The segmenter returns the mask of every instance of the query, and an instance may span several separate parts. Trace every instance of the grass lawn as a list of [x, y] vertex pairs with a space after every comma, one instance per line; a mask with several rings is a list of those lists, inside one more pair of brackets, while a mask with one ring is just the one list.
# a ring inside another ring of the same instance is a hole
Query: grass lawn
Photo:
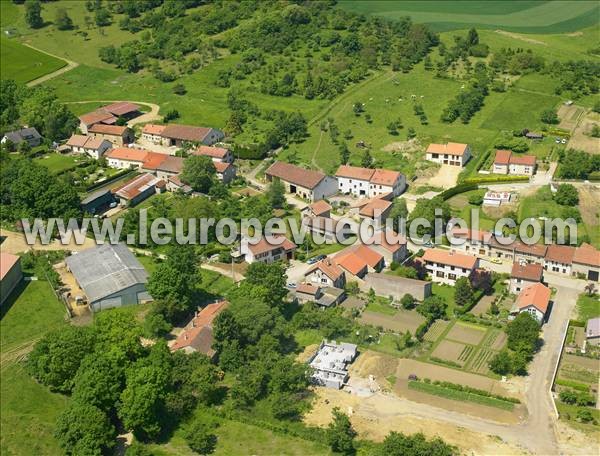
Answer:
[[35, 161], [42, 165], [47, 167], [51, 173], [56, 174], [75, 168], [82, 161], [81, 157], [70, 155], [65, 155], [58, 153], [50, 153], [41, 156], [35, 159]]
[[395, 315], [398, 310], [391, 306], [388, 299], [383, 297], [376, 296], [373, 300], [373, 302], [371, 302], [366, 306], [366, 310], [367, 310], [387, 315]]
[[222, 296], [230, 289], [235, 285], [231, 279], [213, 271], [201, 269], [201, 275], [202, 279], [198, 286], [203, 290], [212, 295], [218, 296]]
[[511, 402], [491, 397], [484, 396], [468, 392], [455, 390], [438, 385], [430, 384], [418, 381], [408, 381], [408, 387], [412, 389], [441, 397], [453, 400], [472, 402], [483, 405], [499, 408], [505, 410], [513, 410], [515, 404]]
[[598, 294], [591, 296], [586, 295], [588, 294], [581, 294], [578, 299], [577, 304], [578, 320], [583, 321], [600, 316], [600, 299]]
[[22, 364], [11, 364], [2, 367], [0, 388], [1, 394], [0, 409], [2, 433], [0, 440], [0, 453], [4, 455], [46, 455], [51, 456], [63, 453], [53, 435], [55, 422], [58, 416], [66, 406], [68, 401], [67, 397], [59, 394], [52, 393], [45, 387], [35, 382], [27, 373]]
[[297, 343], [300, 347], [304, 347], [315, 344], [319, 344], [323, 339], [321, 332], [317, 329], [305, 329], [294, 332], [294, 338]]
[[576, 420], [578, 410], [589, 410], [597, 423], [600, 421], [600, 410], [589, 407], [581, 407], [579, 406], [566, 404], [556, 399], [555, 403], [560, 414], [560, 419], [569, 423], [569, 425], [587, 434], [593, 433], [600, 437], [600, 426], [597, 424], [589, 423], [582, 423]]
[[1, 79], [13, 79], [20, 83], [25, 83], [57, 70], [66, 65], [66, 62], [23, 45], [13, 39], [9, 39], [2, 36], [0, 39], [0, 55]]
[[[24, 366], [17, 360], [21, 355], [20, 346], [41, 337], [48, 331], [59, 328], [65, 324], [65, 308], [55, 297], [47, 281], [33, 281], [22, 283], [2, 306], [2, 319], [0, 323], [1, 351], [6, 358], [2, 363], [0, 377], [1, 383], [0, 419], [2, 430], [0, 448], [0, 453], [8, 455], [52, 455], [63, 454], [52, 434], [56, 418], [65, 407], [68, 399], [64, 396], [52, 393], [46, 388], [36, 383], [25, 371]], [[15, 349], [14, 353], [8, 352]]]
[[[328, 448], [314, 441], [310, 441], [299, 438], [277, 433], [263, 428], [236, 421], [213, 417], [219, 425], [214, 432], [218, 438], [214, 456], [225, 456], [245, 454], [250, 455], [295, 455], [299, 456], [310, 455], [327, 455], [331, 454]], [[196, 454], [189, 449], [183, 437], [183, 433], [180, 428], [166, 445], [148, 445], [154, 455], [192, 456]], [[205, 412], [197, 412], [209, 416]]]
[[3, 352], [18, 345], [41, 336], [44, 332], [61, 327], [66, 324], [65, 319], [66, 311], [63, 305], [55, 296], [48, 282], [43, 280], [22, 283], [13, 292], [2, 306], [1, 311], [2, 319], [0, 323], [0, 339]]
[[409, 1], [391, 0], [368, 1], [364, 0], [356, 1], [343, 0], [339, 2], [340, 7], [351, 11], [384, 17], [388, 19], [400, 19], [409, 15], [414, 22], [429, 24], [434, 30], [440, 31], [466, 28], [472, 26], [483, 29], [499, 29], [528, 33], [558, 33], [572, 31], [598, 23], [598, 4], [592, 1], [570, 2], [521, 1], [517, 2], [491, 1], [457, 1], [453, 2], [441, 1]]
[[432, 291], [433, 295], [439, 296], [444, 299], [447, 304], [447, 316], [451, 318], [454, 317], [454, 309], [455, 305], [454, 296], [454, 288], [448, 285], [444, 285], [433, 283], [432, 286]]
[[139, 261], [149, 274], [151, 274], [155, 271], [159, 264], [154, 257], [143, 255], [136, 256], [136, 258]]

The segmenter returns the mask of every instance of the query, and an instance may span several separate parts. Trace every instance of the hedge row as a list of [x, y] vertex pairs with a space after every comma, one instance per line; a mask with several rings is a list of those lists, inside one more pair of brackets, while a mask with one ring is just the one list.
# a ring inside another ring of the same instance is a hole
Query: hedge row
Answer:
[[95, 190], [119, 179], [129, 174], [136, 172], [136, 170], [132, 169], [125, 169], [116, 173], [109, 178], [105, 180], [98, 182], [98, 181], [90, 185], [86, 188], [86, 192], [89, 192]]
[[456, 185], [456, 186], [446, 190], [439, 195], [443, 199], [441, 200], [446, 200], [458, 194], [478, 189], [478, 185], [473, 183], [464, 183]]
[[506, 176], [492, 176], [478, 177], [468, 178], [464, 180], [464, 184], [476, 184], [499, 183], [524, 182], [529, 182], [529, 176], [512, 176], [508, 175]]
[[[482, 396], [495, 398], [496, 399], [514, 403], [518, 404], [522, 402], [517, 398], [504, 396], [493, 394], [487, 391], [471, 387], [464, 385], [453, 383], [445, 381], [431, 381], [432, 384], [444, 387], [444, 388], [451, 389], [458, 391], [466, 392]], [[429, 383], [425, 381], [427, 379], [424, 379], [425, 383]]]
[[268, 151], [265, 145], [261, 144], [252, 144], [250, 145], [234, 145], [233, 152], [235, 157], [240, 159], [257, 160], [262, 159], [266, 157]]

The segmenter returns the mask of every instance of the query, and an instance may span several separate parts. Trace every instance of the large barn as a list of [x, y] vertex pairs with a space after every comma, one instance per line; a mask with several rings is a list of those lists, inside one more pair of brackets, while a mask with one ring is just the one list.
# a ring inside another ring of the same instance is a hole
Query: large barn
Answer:
[[148, 275], [144, 268], [125, 244], [104, 244], [81, 252], [67, 258], [66, 262], [69, 269], [86, 295], [90, 307], [94, 312], [111, 308], [141, 303], [152, 300], [146, 289]]

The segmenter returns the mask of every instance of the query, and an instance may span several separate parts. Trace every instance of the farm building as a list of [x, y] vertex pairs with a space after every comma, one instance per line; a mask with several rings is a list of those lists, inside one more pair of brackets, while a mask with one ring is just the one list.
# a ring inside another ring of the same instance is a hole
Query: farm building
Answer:
[[91, 214], [96, 214], [101, 212], [109, 207], [112, 203], [116, 202], [116, 201], [110, 189], [101, 189], [86, 196], [81, 202], [81, 206], [84, 211]]
[[42, 141], [42, 137], [36, 129], [32, 127], [26, 127], [21, 129], [8, 132], [6, 132], [0, 141], [3, 145], [9, 141], [16, 146], [19, 146], [23, 142], [27, 142], [30, 147], [36, 147], [40, 145]]
[[510, 281], [510, 292], [516, 294], [520, 292], [528, 286], [537, 283], [542, 282], [543, 278], [543, 265], [536, 263], [514, 263], [512, 267]]
[[91, 126], [87, 131], [89, 136], [99, 139], [107, 140], [117, 146], [123, 146], [134, 142], [135, 138], [133, 131], [126, 126], [112, 125], [107, 125], [99, 123]]
[[106, 153], [105, 157], [108, 159], [108, 166], [115, 168], [122, 169], [133, 167], [140, 169], [143, 165], [149, 152], [142, 149], [137, 149], [123, 147], [115, 148]]
[[214, 162], [214, 164], [216, 171], [217, 178], [225, 184], [230, 183], [236, 176], [236, 170], [235, 166], [228, 162]]
[[566, 245], [557, 245], [553, 244], [548, 246], [544, 259], [544, 269], [554, 272], [559, 272], [565, 274], [571, 274], [571, 270], [575, 253], [575, 247]]
[[125, 244], [103, 244], [70, 256], [66, 260], [67, 267], [72, 273], [78, 284], [84, 292], [91, 310], [95, 312], [111, 308], [137, 304], [152, 300], [146, 289], [148, 274], [140, 263], [126, 246]]
[[441, 164], [464, 167], [470, 158], [471, 156], [471, 152], [470, 147], [466, 144], [450, 142], [446, 144], [441, 144], [431, 143], [426, 151], [426, 159]]
[[348, 370], [347, 366], [354, 360], [357, 354], [357, 345], [346, 343], [341, 343], [337, 344], [335, 341], [329, 342], [325, 340], [321, 342], [317, 351], [309, 361], [312, 372], [311, 380], [316, 384], [322, 386], [339, 389], [348, 381]]
[[580, 247], [576, 247], [572, 262], [572, 273], [575, 275], [582, 275], [588, 280], [599, 282], [600, 272], [600, 251], [588, 243], [582, 243]]
[[500, 192], [488, 190], [484, 195], [483, 201], [483, 205], [487, 206], [498, 207], [505, 203], [510, 202], [512, 196], [511, 192], [500, 191]]
[[193, 192], [193, 189], [188, 185], [181, 181], [179, 175], [175, 175], [173, 176], [169, 176], [167, 180], [167, 190], [175, 192], [179, 191], [185, 194], [189, 194]]
[[145, 173], [138, 176], [127, 182], [115, 190], [114, 194], [122, 206], [132, 206], [139, 203], [155, 193], [161, 193], [166, 187], [165, 181], [148, 173]]
[[20, 257], [6, 252], [0, 252], [0, 305], [8, 298], [11, 293], [17, 286], [23, 278], [21, 267]]
[[461, 252], [473, 255], [489, 256], [491, 252], [491, 241], [493, 237], [492, 232], [470, 229], [464, 229], [456, 227], [448, 232], [448, 239], [451, 245], [452, 252]]
[[227, 301], [219, 301], [205, 306], [202, 310], [196, 311], [194, 316], [170, 347], [171, 351], [181, 350], [187, 353], [199, 352], [213, 359], [216, 353], [212, 347], [213, 341], [213, 323], [215, 319], [229, 304]]
[[133, 103], [121, 101], [110, 104], [89, 113], [79, 116], [80, 124], [79, 128], [84, 134], [88, 134], [88, 129], [97, 124], [110, 125], [116, 125], [117, 120], [120, 118], [127, 120], [133, 119], [141, 114], [139, 105]]
[[[174, 124], [169, 124], [161, 128], [154, 128], [151, 141], [157, 144], [161, 144], [165, 146], [175, 146], [180, 147], [185, 143], [197, 143], [207, 145], [212, 145], [224, 139], [224, 135], [222, 131], [213, 128]], [[151, 137], [147, 136], [148, 140]], [[161, 140], [157, 141], [158, 137]]]
[[337, 183], [336, 179], [317, 171], [309, 170], [287, 163], [277, 161], [268, 168], [265, 173], [267, 180], [279, 179], [284, 185], [287, 193], [291, 193], [311, 202], [315, 202], [326, 198], [337, 192]]

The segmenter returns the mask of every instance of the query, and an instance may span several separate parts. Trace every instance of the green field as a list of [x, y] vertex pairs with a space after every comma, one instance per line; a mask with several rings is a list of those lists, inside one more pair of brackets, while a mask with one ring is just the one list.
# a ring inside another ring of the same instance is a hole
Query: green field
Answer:
[[13, 39], [8, 39], [3, 36], [0, 40], [0, 71], [2, 79], [13, 79], [21, 83], [25, 83], [57, 70], [66, 65], [66, 62], [23, 45]]
[[388, 19], [398, 19], [410, 15], [414, 22], [429, 24], [433, 29], [439, 31], [459, 29], [471, 26], [490, 29], [500, 28], [506, 30], [527, 33], [555, 33], [568, 32], [591, 26], [598, 23], [598, 3], [593, 1], [566, 1], [562, 2], [540, 1], [452, 1], [402, 1], [398, 0], [360, 1], [341, 0], [339, 4], [341, 8], [351, 11], [384, 17]]
[[0, 414], [2, 431], [0, 449], [0, 453], [8, 455], [54, 455], [62, 453], [53, 435], [54, 424], [57, 417], [65, 407], [68, 399], [64, 396], [52, 393], [46, 388], [38, 384], [26, 373], [21, 360], [33, 342], [50, 330], [57, 329], [66, 324], [64, 307], [56, 298], [47, 281], [22, 282], [3, 305], [0, 326], [2, 362], [1, 367], [1, 397]]
[[578, 320], [585, 322], [589, 319], [593, 318], [600, 317], [600, 299], [597, 294], [592, 296], [585, 294], [581, 294], [578, 299], [577, 304]]
[[438, 385], [430, 384], [418, 381], [408, 381], [408, 387], [412, 389], [452, 400], [472, 402], [482, 405], [498, 408], [505, 410], [513, 410], [515, 404], [511, 402], [495, 398], [449, 388]]

